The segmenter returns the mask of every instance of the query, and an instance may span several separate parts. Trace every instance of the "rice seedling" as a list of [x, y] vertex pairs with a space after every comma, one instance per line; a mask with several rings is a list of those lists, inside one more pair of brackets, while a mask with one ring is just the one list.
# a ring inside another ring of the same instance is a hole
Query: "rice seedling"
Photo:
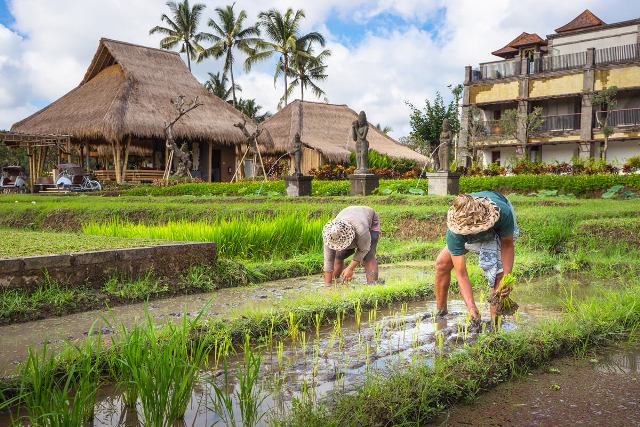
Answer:
[[168, 284], [155, 277], [152, 269], [149, 269], [145, 275], [135, 279], [113, 276], [107, 280], [102, 289], [107, 294], [120, 298], [128, 300], [142, 300], [169, 290]]
[[321, 231], [329, 216], [325, 215], [311, 217], [307, 214], [293, 213], [285, 213], [275, 216], [261, 214], [250, 217], [242, 215], [226, 218], [217, 218], [210, 222], [170, 221], [162, 225], [148, 225], [123, 222], [116, 217], [111, 222], [101, 223], [94, 222], [83, 225], [84, 234], [186, 241], [217, 242], [219, 254], [226, 257], [249, 259], [266, 259], [287, 257], [293, 254], [314, 251], [320, 251], [322, 246]]
[[151, 317], [147, 312], [147, 322], [144, 327], [147, 352], [145, 353], [146, 359], [142, 364], [135, 366], [122, 365], [121, 369], [131, 369], [128, 374], [137, 385], [142, 415], [146, 426], [165, 427], [183, 418], [192, 394], [193, 387], [200, 377], [200, 368], [206, 364], [208, 355], [207, 351], [206, 340], [191, 340], [189, 334], [202, 315], [203, 311], [191, 322], [184, 313], [181, 324], [169, 323], [160, 335], [153, 324]]
[[87, 339], [83, 347], [70, 347], [72, 360], [67, 370], [60, 372], [54, 356], [48, 349], [46, 343], [38, 354], [29, 348], [27, 360], [20, 373], [20, 390], [19, 395], [23, 406], [26, 410], [26, 419], [30, 425], [35, 426], [60, 427], [82, 425], [91, 420], [93, 416], [97, 390], [100, 378], [99, 364], [101, 356], [101, 336], [99, 333], [95, 339]]
[[239, 389], [236, 394], [239, 402], [242, 425], [246, 427], [252, 427], [258, 424], [265, 414], [259, 412], [260, 405], [269, 396], [265, 395], [260, 397], [261, 391], [258, 386], [259, 376], [259, 372], [261, 364], [261, 355], [253, 351], [250, 342], [249, 336], [247, 334], [244, 344], [243, 350], [244, 356], [242, 369], [237, 372], [237, 377]]
[[502, 296], [501, 294], [505, 289], [513, 287], [516, 282], [515, 276], [512, 274], [507, 274], [502, 279], [499, 286], [495, 291], [489, 302], [496, 307], [496, 316], [513, 315], [518, 308], [518, 304], [512, 300], [510, 296]]
[[354, 304], [354, 315], [358, 331], [360, 331], [360, 329], [362, 309], [360, 300], [357, 300]]
[[315, 331], [316, 341], [319, 341], [320, 337], [320, 329], [324, 312], [316, 312], [314, 315], [314, 321]]
[[296, 344], [298, 339], [299, 331], [299, 321], [300, 320], [296, 321], [295, 314], [293, 311], [289, 311], [287, 321], [288, 334], [291, 339], [292, 343], [297, 350]]

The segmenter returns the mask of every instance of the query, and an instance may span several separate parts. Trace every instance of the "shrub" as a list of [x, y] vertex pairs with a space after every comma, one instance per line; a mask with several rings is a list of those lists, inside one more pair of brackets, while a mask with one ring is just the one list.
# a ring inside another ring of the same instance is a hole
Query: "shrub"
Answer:
[[623, 167], [624, 172], [633, 172], [640, 171], [640, 156], [634, 156], [628, 158]]

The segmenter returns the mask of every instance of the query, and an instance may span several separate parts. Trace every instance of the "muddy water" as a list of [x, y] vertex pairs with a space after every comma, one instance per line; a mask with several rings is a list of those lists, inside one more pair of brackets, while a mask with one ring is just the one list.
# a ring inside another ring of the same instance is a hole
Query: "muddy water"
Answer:
[[446, 413], [433, 425], [448, 426], [486, 425], [543, 426], [640, 426], [640, 345], [636, 344], [611, 349], [583, 358], [567, 357], [553, 361], [550, 366], [534, 372], [527, 378], [502, 384], [482, 396], [473, 404], [456, 406]]
[[[449, 314], [443, 319], [434, 319], [435, 305], [433, 301], [421, 301], [362, 311], [360, 319], [340, 317], [332, 320], [333, 325], [307, 331], [304, 337], [300, 334], [296, 340], [265, 342], [259, 350], [262, 356], [259, 386], [263, 400], [260, 410], [265, 416], [262, 424], [268, 424], [269, 418], [285, 413], [293, 398], [321, 399], [333, 390], [349, 391], [362, 383], [367, 376], [385, 372], [389, 367], [412, 363], [431, 364], [435, 355], [452, 351], [474, 341], [476, 335], [465, 329], [466, 310], [462, 301], [453, 299], [449, 304]], [[223, 382], [223, 369], [211, 365], [204, 373], [205, 380], [195, 390], [185, 418], [186, 425], [207, 426], [220, 419], [210, 405], [213, 394], [210, 380], [221, 386]], [[119, 398], [108, 389], [97, 410], [94, 425], [115, 426], [128, 416], [131, 421], [136, 420], [136, 414], [124, 412]], [[503, 327], [507, 329], [516, 328], [540, 318], [559, 315], [559, 311], [546, 309], [536, 304], [524, 302], [519, 316], [505, 320]], [[240, 356], [231, 356], [230, 360], [231, 390], [237, 393], [238, 387], [234, 379]], [[488, 307], [482, 305], [483, 315], [488, 316]], [[236, 405], [236, 418], [240, 414]]]
[[[59, 317], [0, 327], [0, 376], [5, 376], [15, 372], [17, 363], [25, 359], [29, 347], [37, 348], [45, 342], [54, 350], [63, 346], [66, 341], [80, 341], [92, 331], [102, 330], [103, 335], [107, 336], [114, 331], [110, 324], [122, 323], [128, 327], [145, 316], [145, 304], [133, 304], [113, 308], [109, 310], [96, 310]], [[155, 323], [160, 324], [178, 319], [186, 312], [195, 315], [209, 303], [207, 315], [223, 318], [245, 310], [267, 308], [275, 306], [284, 300], [294, 298], [310, 292], [336, 292], [325, 287], [319, 275], [307, 277], [288, 279], [264, 283], [254, 287], [243, 287], [224, 289], [209, 293], [174, 297], [150, 302], [148, 306], [148, 311]], [[430, 264], [412, 262], [389, 266], [381, 266], [381, 276], [390, 283], [401, 280], [422, 280], [431, 282], [432, 275], [425, 272], [432, 268]], [[351, 286], [360, 286], [364, 284], [364, 274], [356, 276]], [[110, 320], [117, 319], [117, 323]]]

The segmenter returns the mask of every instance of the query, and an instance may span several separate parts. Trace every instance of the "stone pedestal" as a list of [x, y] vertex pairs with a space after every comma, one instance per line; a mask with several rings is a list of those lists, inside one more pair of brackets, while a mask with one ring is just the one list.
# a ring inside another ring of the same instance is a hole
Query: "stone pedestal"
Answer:
[[459, 181], [461, 174], [456, 172], [435, 172], [426, 174], [428, 181], [428, 195], [438, 195], [442, 196], [449, 195], [459, 195]]
[[349, 175], [350, 186], [349, 195], [353, 196], [362, 195], [370, 195], [375, 189], [379, 187], [379, 176], [375, 174], [368, 173], [364, 174], [355, 174]]
[[310, 196], [311, 194], [312, 182], [313, 176], [295, 175], [290, 176], [284, 176], [286, 195], [293, 197], [302, 196]]

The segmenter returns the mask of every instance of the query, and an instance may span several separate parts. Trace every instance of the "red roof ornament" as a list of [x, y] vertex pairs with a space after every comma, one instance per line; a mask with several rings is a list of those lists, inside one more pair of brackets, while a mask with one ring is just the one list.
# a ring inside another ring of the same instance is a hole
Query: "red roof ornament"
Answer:
[[590, 10], [587, 9], [571, 21], [565, 25], [556, 29], [556, 33], [562, 33], [580, 29], [588, 28], [603, 25], [606, 23], [593, 14]]
[[539, 45], [543, 46], [547, 44], [547, 41], [543, 39], [538, 35], [534, 33], [533, 34], [524, 32], [517, 37], [502, 48], [491, 53], [494, 55], [499, 56], [504, 58], [511, 57], [518, 53], [518, 48], [526, 46], [535, 45]]

